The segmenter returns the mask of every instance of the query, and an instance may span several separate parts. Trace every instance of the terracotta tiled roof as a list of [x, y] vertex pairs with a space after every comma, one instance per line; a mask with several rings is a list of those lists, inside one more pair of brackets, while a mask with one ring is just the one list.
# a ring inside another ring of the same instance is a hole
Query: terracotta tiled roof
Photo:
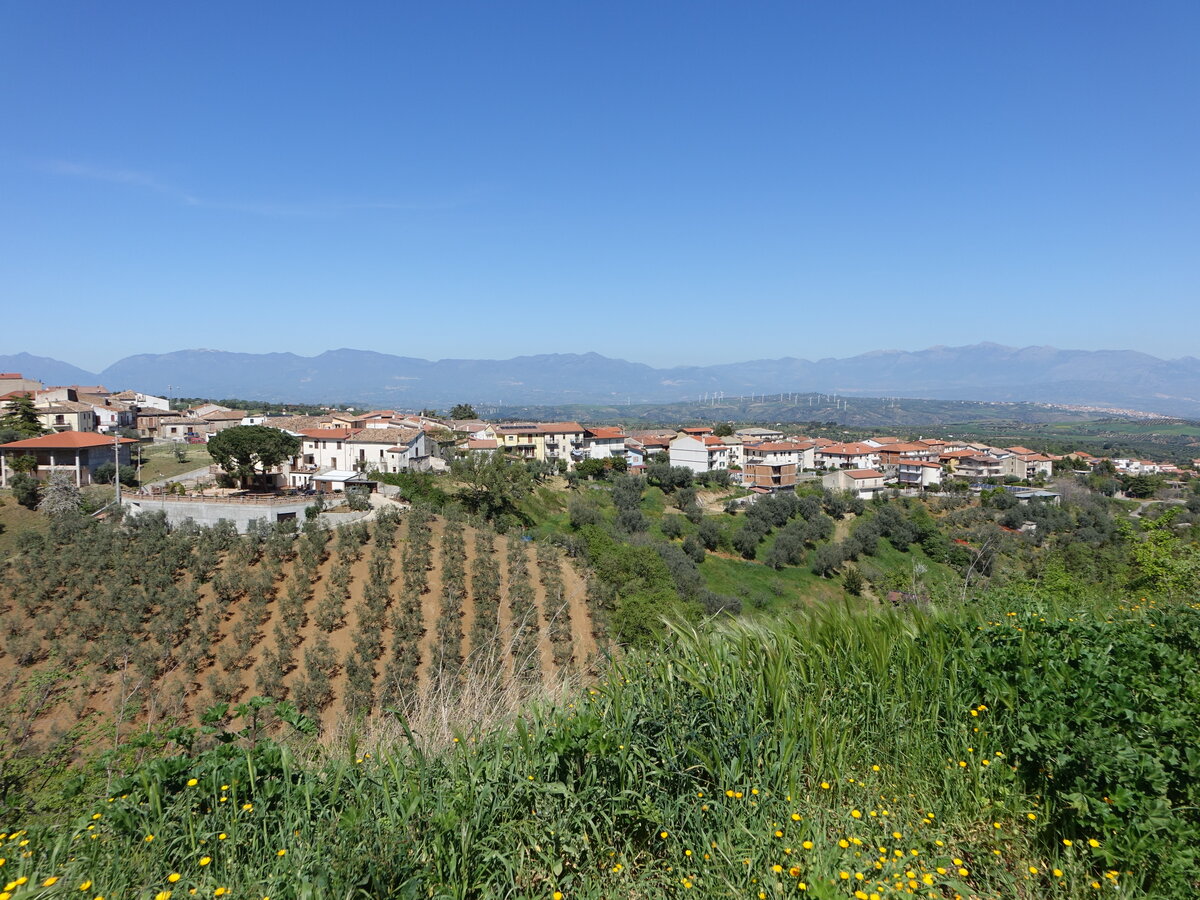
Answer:
[[357, 429], [345, 428], [316, 428], [312, 429], [302, 429], [297, 432], [307, 438], [318, 440], [344, 440], [352, 435], [356, 433]]
[[776, 441], [772, 442], [762, 442], [754, 444], [745, 444], [746, 451], [753, 451], [758, 450], [772, 452], [803, 451], [815, 446], [811, 443], [805, 442]]
[[820, 453], [827, 454], [856, 456], [877, 454], [880, 449], [863, 443], [854, 442], [852, 443], [832, 444], [821, 448]]
[[843, 470], [845, 474], [849, 477], [856, 479], [883, 478], [884, 474], [872, 469], [859, 469], [855, 470]]
[[[111, 447], [114, 443], [114, 438], [91, 432], [66, 431], [17, 441], [1, 445], [0, 448], [9, 449], [77, 449], [106, 446]], [[117, 443], [134, 444], [139, 442], [128, 438], [116, 438]]]
[[369, 428], [360, 430], [347, 440], [351, 443], [367, 443], [376, 444], [385, 443], [391, 445], [405, 444], [421, 433], [417, 429], [407, 428], [388, 428]]
[[612, 439], [624, 439], [626, 436], [621, 427], [595, 426], [586, 428], [587, 433], [599, 438]]
[[38, 407], [39, 414], [52, 413], [60, 413], [91, 412], [93, 408], [91, 404], [74, 401], [53, 401], [47, 405]]

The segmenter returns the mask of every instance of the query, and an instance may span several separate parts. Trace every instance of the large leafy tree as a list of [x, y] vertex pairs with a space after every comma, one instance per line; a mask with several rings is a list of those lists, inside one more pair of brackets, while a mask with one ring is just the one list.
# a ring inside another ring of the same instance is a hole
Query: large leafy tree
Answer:
[[300, 439], [273, 427], [258, 425], [232, 427], [219, 432], [208, 441], [207, 448], [213, 459], [230, 475], [244, 484], [260, 472], [264, 473], [288, 460], [300, 450]]
[[501, 450], [490, 454], [471, 454], [454, 462], [452, 472], [463, 485], [459, 497], [469, 509], [493, 520], [507, 513], [517, 514], [517, 502], [532, 490], [532, 478], [524, 463], [507, 458]]
[[478, 418], [476, 412], [471, 404], [460, 403], [451, 408], [450, 413], [450, 418], [456, 420], [465, 420]]
[[0, 430], [17, 433], [20, 439], [39, 436], [48, 431], [42, 425], [38, 418], [38, 411], [31, 396], [27, 394], [10, 399], [6, 407], [6, 413], [0, 419]]

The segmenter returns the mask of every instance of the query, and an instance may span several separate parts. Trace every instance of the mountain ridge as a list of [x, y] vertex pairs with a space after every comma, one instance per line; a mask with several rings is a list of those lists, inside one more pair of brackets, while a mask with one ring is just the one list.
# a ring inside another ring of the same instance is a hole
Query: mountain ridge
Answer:
[[508, 359], [424, 358], [344, 347], [305, 357], [291, 352], [253, 353], [200, 349], [130, 355], [95, 373], [52, 358], [22, 353], [0, 356], [0, 368], [55, 384], [88, 383], [192, 397], [241, 397], [281, 402], [378, 404], [411, 408], [467, 402], [491, 405], [548, 405], [568, 403], [675, 402], [718, 392], [727, 396], [814, 391], [856, 396], [902, 396], [949, 400], [1020, 401], [1133, 409], [1173, 416], [1200, 417], [1200, 359], [1191, 356], [1168, 361], [1134, 350], [1065, 350], [1047, 346], [1009, 347], [988, 342], [960, 347], [934, 346], [919, 351], [877, 350], [850, 357], [810, 360], [794, 356], [709, 365], [686, 365], [660, 368], [590, 352], [523, 355]]

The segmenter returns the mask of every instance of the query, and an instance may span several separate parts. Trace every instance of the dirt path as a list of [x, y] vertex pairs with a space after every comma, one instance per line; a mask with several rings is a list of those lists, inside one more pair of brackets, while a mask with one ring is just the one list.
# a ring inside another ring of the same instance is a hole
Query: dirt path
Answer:
[[464, 634], [463, 643], [463, 658], [469, 660], [476, 649], [473, 642], [474, 623], [477, 615], [476, 596], [473, 574], [476, 556], [475, 547], [477, 532], [472, 526], [464, 525], [463, 534], [465, 555], [464, 566], [467, 588], [463, 603], [462, 629]]
[[498, 611], [498, 623], [497, 634], [499, 643], [498, 656], [504, 680], [512, 678], [513, 666], [512, 655], [510, 651], [513, 638], [513, 621], [509, 595], [511, 583], [511, 576], [508, 565], [506, 541], [498, 535], [493, 541], [500, 573], [500, 599]]
[[429, 691], [431, 683], [431, 662], [433, 658], [433, 651], [437, 638], [437, 623], [440, 616], [440, 610], [443, 588], [441, 573], [442, 567], [444, 524], [441, 519], [434, 517], [430, 523], [433, 552], [431, 556], [431, 568], [428, 574], [428, 591], [421, 596], [421, 613], [424, 632], [420, 642], [420, 661], [418, 671], [417, 693], [423, 695]]
[[847, 513], [844, 518], [835, 521], [831, 541], [836, 542], [844, 541], [849, 535], [853, 522], [856, 518], [855, 514], [851, 513]]
[[549, 620], [557, 614], [560, 610], [550, 608], [545, 587], [541, 580], [535, 545], [531, 543], [524, 548], [534, 593], [534, 603], [535, 609], [534, 620], [537, 630], [540, 672], [544, 684], [557, 670], [554, 661], [552, 644], [549, 638]]
[[569, 602], [572, 627], [575, 662], [577, 669], [581, 671], [590, 671], [599, 650], [594, 636], [590, 612], [586, 600], [587, 583], [585, 579], [570, 559], [562, 558], [561, 563], [565, 593]]

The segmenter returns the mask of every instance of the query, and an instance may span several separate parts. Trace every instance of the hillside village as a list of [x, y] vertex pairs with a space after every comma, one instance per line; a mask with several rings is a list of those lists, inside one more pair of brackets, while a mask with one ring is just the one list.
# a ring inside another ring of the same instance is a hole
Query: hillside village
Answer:
[[813, 481], [867, 498], [888, 490], [935, 490], [1007, 483], [1019, 495], [1053, 500], [1053, 493], [1040, 490], [1056, 470], [1186, 478], [1191, 472], [1172, 463], [1147, 459], [1099, 457], [1083, 451], [1054, 455], [1019, 446], [998, 447], [964, 441], [879, 435], [848, 443], [784, 431], [780, 428], [691, 426], [628, 431], [616, 426], [593, 426], [572, 422], [493, 422], [404, 413], [393, 410], [328, 410], [319, 415], [263, 415], [210, 403], [175, 410], [167, 399], [135, 390], [111, 391], [101, 385], [48, 386], [15, 373], [0, 373], [0, 405], [22, 398], [32, 403], [44, 434], [0, 444], [0, 487], [6, 487], [19, 469], [43, 480], [56, 471], [68, 472], [79, 487], [96, 482], [95, 470], [108, 463], [130, 466], [132, 448], [143, 442], [202, 444], [229, 427], [252, 425], [273, 427], [298, 438], [300, 451], [255, 485], [260, 489], [338, 494], [353, 486], [376, 489], [371, 473], [446, 472], [455, 456], [500, 453], [521, 461], [542, 464], [549, 472], [568, 474], [590, 459], [636, 473], [656, 458], [742, 488], [754, 496], [794, 490], [800, 482]]

